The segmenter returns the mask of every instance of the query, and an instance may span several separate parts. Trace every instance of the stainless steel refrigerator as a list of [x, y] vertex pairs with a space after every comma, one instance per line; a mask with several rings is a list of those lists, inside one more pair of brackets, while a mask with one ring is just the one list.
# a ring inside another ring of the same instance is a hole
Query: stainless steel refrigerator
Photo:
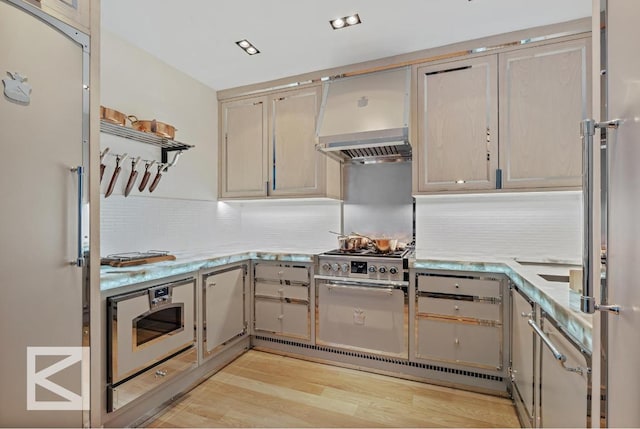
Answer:
[[81, 375], [88, 367], [82, 313], [87, 314], [84, 251], [88, 246], [88, 222], [82, 218], [88, 213], [83, 180], [87, 175], [88, 135], [89, 67], [88, 36], [42, 13], [39, 9], [19, 0], [0, 0], [0, 74], [2, 93], [0, 100], [0, 294], [0, 427], [81, 427], [85, 421], [88, 393], [88, 378]]
[[[586, 225], [585, 244], [585, 267], [591, 275], [585, 277], [582, 311], [594, 314], [594, 370], [592, 399], [601, 398], [601, 403], [595, 400], [591, 415], [603, 417], [592, 419], [592, 427], [640, 427], [640, 188], [640, 53], [638, 43], [640, 39], [640, 2], [636, 0], [593, 0], [594, 20], [593, 40], [596, 51], [600, 50], [600, 64], [593, 76], [600, 75], [600, 79], [594, 79], [594, 92], [600, 99], [594, 110], [598, 117], [586, 127], [582, 123], [582, 134], [594, 137], [586, 139], [585, 152], [591, 147], [592, 161], [585, 157], [585, 172], [595, 172], [592, 183], [585, 183], [585, 212]], [[600, 243], [607, 262], [602, 265], [604, 276], [601, 276], [600, 249]], [[601, 198], [589, 190], [594, 187], [602, 191]], [[596, 221], [599, 214], [603, 221]], [[598, 181], [599, 172], [602, 180]]]

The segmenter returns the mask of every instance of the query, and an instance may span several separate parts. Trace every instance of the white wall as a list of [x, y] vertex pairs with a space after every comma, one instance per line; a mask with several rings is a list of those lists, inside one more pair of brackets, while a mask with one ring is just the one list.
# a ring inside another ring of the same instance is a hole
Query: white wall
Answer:
[[581, 261], [582, 246], [582, 203], [581, 191], [545, 192], [458, 195], [416, 197], [416, 254], [422, 258], [468, 256], [504, 257], [537, 260]]
[[[215, 200], [217, 195], [217, 171], [216, 167], [217, 141], [217, 98], [214, 90], [180, 72], [147, 53], [131, 45], [106, 30], [101, 35], [101, 104], [128, 114], [132, 114], [143, 120], [155, 119], [173, 125], [177, 128], [175, 140], [196, 146], [183, 154], [176, 166], [164, 175], [157, 189], [151, 195], [146, 189], [142, 195], [149, 196]], [[111, 152], [160, 160], [160, 148], [109, 135], [102, 133], [101, 138], [101, 148], [110, 147]], [[127, 160], [123, 167], [113, 195], [122, 194], [132, 165]], [[115, 157], [107, 156], [107, 167], [101, 188], [104, 195], [115, 166]], [[131, 195], [140, 194], [135, 187]]]
[[[326, 231], [340, 228], [340, 206], [338, 202], [327, 200], [297, 200], [217, 203], [217, 103], [216, 92], [110, 33], [104, 30], [101, 45], [101, 104], [144, 119], [156, 119], [177, 126], [176, 140], [197, 146], [183, 154], [177, 165], [163, 176], [156, 191], [139, 193], [136, 188], [126, 199], [122, 194], [131, 168], [130, 162], [125, 162], [114, 192], [109, 198], [103, 196], [114, 169], [115, 157], [109, 157], [102, 185], [101, 212], [101, 255], [124, 252], [154, 250], [167, 250], [172, 252], [222, 249], [226, 251], [263, 250], [322, 251], [336, 247], [336, 239]], [[112, 153], [125, 153], [150, 159], [159, 159], [160, 151], [156, 147], [101, 133], [101, 148], [110, 147]]]

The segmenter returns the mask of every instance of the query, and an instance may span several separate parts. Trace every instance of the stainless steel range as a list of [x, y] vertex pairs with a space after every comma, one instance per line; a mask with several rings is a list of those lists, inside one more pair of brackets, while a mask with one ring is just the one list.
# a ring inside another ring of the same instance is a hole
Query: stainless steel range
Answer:
[[341, 277], [345, 280], [360, 281], [365, 280], [367, 284], [372, 284], [382, 286], [408, 286], [409, 277], [408, 272], [408, 257], [411, 253], [411, 249], [400, 250], [389, 253], [379, 253], [371, 249], [359, 249], [352, 252], [346, 252], [338, 250], [333, 250], [319, 255], [316, 279], [334, 280]]
[[411, 251], [406, 250], [385, 254], [377, 253], [369, 248], [352, 252], [331, 251], [318, 255], [315, 279], [317, 312], [316, 343], [338, 348], [385, 355], [397, 358], [408, 358], [408, 267], [408, 261]]

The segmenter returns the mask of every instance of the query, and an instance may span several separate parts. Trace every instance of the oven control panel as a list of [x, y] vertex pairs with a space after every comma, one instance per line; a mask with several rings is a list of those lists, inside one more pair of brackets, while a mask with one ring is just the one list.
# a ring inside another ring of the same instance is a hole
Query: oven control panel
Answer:
[[344, 277], [358, 279], [388, 280], [393, 281], [404, 281], [404, 276], [403, 263], [401, 259], [397, 260], [354, 260], [346, 258], [333, 258], [329, 259], [319, 259], [319, 274], [326, 276]]
[[164, 304], [168, 304], [172, 302], [171, 290], [171, 286], [164, 285], [166, 286], [161, 286], [150, 288], [148, 292], [149, 294], [149, 299], [150, 307], [153, 308]]

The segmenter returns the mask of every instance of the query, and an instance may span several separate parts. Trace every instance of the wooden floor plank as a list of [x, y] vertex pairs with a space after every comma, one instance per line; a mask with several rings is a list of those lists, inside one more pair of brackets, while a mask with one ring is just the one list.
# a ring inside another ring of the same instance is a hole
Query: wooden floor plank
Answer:
[[251, 350], [237, 359], [147, 422], [148, 427], [518, 427], [518, 422], [512, 402], [507, 399], [339, 367], [311, 362], [274, 354]]

